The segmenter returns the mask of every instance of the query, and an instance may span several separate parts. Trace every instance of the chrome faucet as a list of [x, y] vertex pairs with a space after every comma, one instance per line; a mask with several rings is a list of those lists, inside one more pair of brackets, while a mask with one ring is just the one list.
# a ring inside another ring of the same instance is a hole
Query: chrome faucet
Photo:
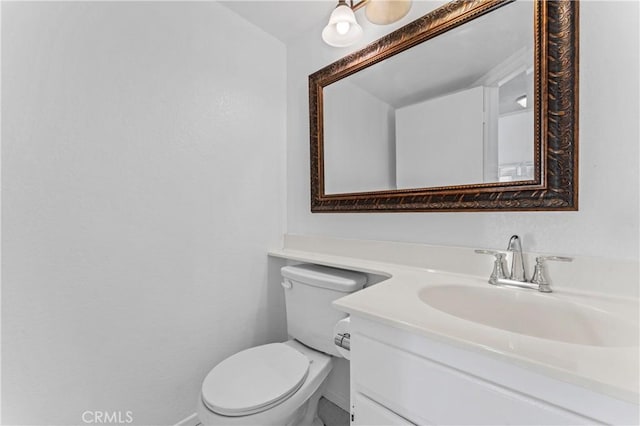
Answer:
[[511, 271], [509, 277], [512, 280], [523, 282], [527, 282], [524, 260], [520, 239], [518, 235], [513, 235], [510, 239], [508, 244], [507, 251], [512, 252], [512, 256]]
[[569, 262], [573, 260], [571, 257], [553, 256], [540, 256], [536, 257], [536, 263], [533, 275], [531, 281], [527, 281], [523, 254], [520, 239], [516, 234], [510, 238], [507, 251], [512, 252], [512, 264], [510, 273], [508, 279], [505, 270], [505, 253], [491, 250], [475, 250], [476, 253], [483, 254], [490, 254], [495, 256], [494, 267], [488, 282], [493, 285], [533, 289], [542, 292], [548, 293], [552, 291], [547, 280], [544, 275], [544, 260]]

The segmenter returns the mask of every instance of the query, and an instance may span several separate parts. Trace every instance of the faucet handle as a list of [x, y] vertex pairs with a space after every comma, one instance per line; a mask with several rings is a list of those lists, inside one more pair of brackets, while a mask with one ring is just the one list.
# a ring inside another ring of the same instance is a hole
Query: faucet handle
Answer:
[[573, 261], [573, 258], [564, 256], [540, 256], [536, 257], [536, 263], [542, 263], [545, 261], [556, 261], [569, 262]]
[[485, 254], [497, 256], [499, 254], [506, 255], [506, 253], [494, 250], [476, 249], [473, 251], [478, 254]]
[[504, 261], [506, 253], [497, 251], [490, 250], [476, 249], [474, 253], [483, 254], [487, 254], [495, 256], [494, 267], [491, 275], [488, 282], [495, 285], [499, 279], [506, 279], [506, 274], [504, 268]]
[[537, 256], [536, 259], [536, 263], [531, 283], [539, 285], [539, 291], [544, 292], [551, 292], [551, 287], [550, 289], [549, 282], [545, 279], [544, 266], [544, 261], [555, 261], [570, 262], [574, 259], [570, 257], [560, 256]]

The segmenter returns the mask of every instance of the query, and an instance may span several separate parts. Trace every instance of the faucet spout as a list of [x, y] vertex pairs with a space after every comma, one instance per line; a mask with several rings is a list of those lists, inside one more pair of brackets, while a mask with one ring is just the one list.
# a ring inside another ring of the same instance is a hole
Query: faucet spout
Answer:
[[510, 239], [508, 244], [507, 251], [512, 252], [512, 262], [510, 274], [510, 279], [516, 281], [527, 282], [526, 272], [524, 262], [524, 260], [521, 243], [520, 239], [518, 235], [513, 235]]

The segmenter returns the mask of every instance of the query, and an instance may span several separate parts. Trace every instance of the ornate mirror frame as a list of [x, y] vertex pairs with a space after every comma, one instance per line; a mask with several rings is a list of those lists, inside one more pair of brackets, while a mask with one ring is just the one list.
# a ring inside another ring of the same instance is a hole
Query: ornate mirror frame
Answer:
[[492, 11], [515, 0], [455, 0], [443, 6], [357, 51], [309, 75], [309, 100], [311, 148], [311, 212], [491, 211], [578, 210], [578, 0], [535, 0], [533, 23], [534, 27], [534, 89], [535, 95], [534, 118], [534, 162], [535, 166], [534, 181], [488, 183], [404, 190], [390, 190], [356, 193], [324, 194], [323, 116], [323, 88], [332, 83]]

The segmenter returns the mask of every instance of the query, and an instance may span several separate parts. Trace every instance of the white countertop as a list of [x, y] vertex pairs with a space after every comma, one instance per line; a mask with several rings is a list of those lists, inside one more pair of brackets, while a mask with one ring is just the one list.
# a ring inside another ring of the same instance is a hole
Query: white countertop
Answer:
[[[462, 319], [434, 308], [420, 300], [418, 293], [426, 287], [453, 284], [458, 286], [487, 287], [488, 269], [486, 277], [438, 271], [414, 266], [341, 255], [285, 248], [269, 251], [271, 256], [297, 261], [313, 263], [382, 275], [390, 278], [377, 284], [337, 300], [333, 303], [337, 308], [352, 315], [360, 316], [427, 337], [492, 356], [553, 378], [578, 385], [609, 396], [637, 404], [639, 396], [639, 364], [640, 354], [637, 346], [609, 347], [574, 344], [534, 337], [507, 331]], [[543, 296], [558, 300], [587, 305], [614, 315], [623, 320], [638, 325], [638, 302], [636, 298], [609, 297], [562, 288]], [[508, 289], [512, 291], [531, 291], [518, 289]]]

